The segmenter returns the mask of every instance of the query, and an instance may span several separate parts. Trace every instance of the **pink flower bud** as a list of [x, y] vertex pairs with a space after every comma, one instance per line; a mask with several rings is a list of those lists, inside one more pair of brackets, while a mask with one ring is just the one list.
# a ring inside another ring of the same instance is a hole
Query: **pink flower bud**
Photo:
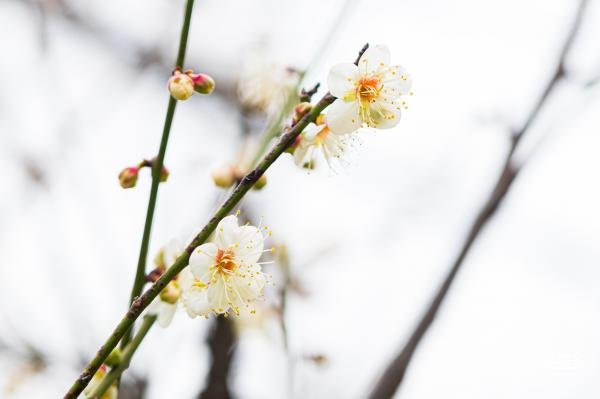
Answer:
[[159, 179], [160, 182], [166, 182], [168, 178], [170, 173], [166, 167], [164, 165], [161, 170], [160, 176]]
[[137, 167], [127, 167], [120, 172], [118, 177], [121, 187], [125, 189], [135, 187], [137, 181], [139, 170]]
[[214, 91], [215, 84], [214, 80], [209, 75], [201, 73], [197, 74], [189, 73], [189, 75], [192, 80], [194, 84], [194, 90], [199, 93], [207, 95], [212, 93], [213, 89]]

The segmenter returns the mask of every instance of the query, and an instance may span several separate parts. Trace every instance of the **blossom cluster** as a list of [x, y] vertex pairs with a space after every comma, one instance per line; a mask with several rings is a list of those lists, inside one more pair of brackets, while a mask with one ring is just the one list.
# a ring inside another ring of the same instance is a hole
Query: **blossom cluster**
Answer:
[[391, 129], [399, 123], [402, 108], [406, 108], [406, 102], [402, 97], [411, 94], [412, 79], [403, 67], [390, 64], [390, 52], [386, 46], [380, 45], [368, 48], [360, 58], [357, 65], [350, 63], [341, 63], [334, 66], [329, 72], [328, 83], [330, 93], [337, 98], [329, 108], [326, 115], [321, 115], [314, 124], [310, 124], [298, 138], [292, 149], [295, 162], [299, 166], [312, 168], [316, 155], [321, 153], [331, 168], [339, 160], [360, 129], [364, 128], [381, 129]]

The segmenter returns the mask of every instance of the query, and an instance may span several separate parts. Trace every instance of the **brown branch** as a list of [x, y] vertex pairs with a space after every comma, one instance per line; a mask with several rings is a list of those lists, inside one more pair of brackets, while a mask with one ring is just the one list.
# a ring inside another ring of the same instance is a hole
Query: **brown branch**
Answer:
[[228, 399], [232, 397], [228, 387], [228, 380], [234, 353], [236, 340], [233, 328], [233, 322], [227, 318], [219, 316], [214, 321], [212, 330], [207, 340], [208, 345], [212, 356], [211, 367], [207, 379], [207, 385], [197, 398], [201, 399]]
[[524, 163], [516, 164], [513, 157], [516, 149], [523, 136], [528, 132], [538, 117], [541, 110], [557, 85], [565, 77], [565, 61], [574, 39], [580, 27], [582, 18], [587, 4], [587, 0], [581, 0], [571, 29], [561, 50], [555, 70], [521, 128], [513, 133], [510, 147], [505, 159], [503, 167], [487, 200], [483, 205], [471, 226], [458, 254], [455, 259], [451, 268], [419, 322], [411, 334], [408, 340], [396, 357], [392, 359], [369, 395], [369, 399], [385, 399], [393, 397], [398, 388], [401, 384], [413, 356], [419, 344], [431, 326], [453, 282], [472, 246], [479, 236], [485, 226], [501, 204]]

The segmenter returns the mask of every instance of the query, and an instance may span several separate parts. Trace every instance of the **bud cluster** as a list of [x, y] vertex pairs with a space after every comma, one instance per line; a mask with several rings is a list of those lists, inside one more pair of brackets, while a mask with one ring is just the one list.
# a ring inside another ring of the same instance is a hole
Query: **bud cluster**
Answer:
[[[136, 185], [140, 170], [145, 167], [152, 168], [154, 164], [155, 160], [144, 160], [135, 166], [126, 167], [120, 172], [118, 176], [121, 187], [125, 189], [132, 188], [136, 186]], [[159, 182], [166, 182], [169, 176], [169, 172], [167, 168], [163, 164], [159, 177]]]
[[178, 68], [176, 68], [168, 82], [168, 89], [172, 97], [177, 100], [182, 101], [189, 99], [195, 92], [206, 95], [211, 94], [215, 86], [215, 82], [209, 75], [201, 73], [195, 73], [191, 70], [187, 70], [183, 72]]

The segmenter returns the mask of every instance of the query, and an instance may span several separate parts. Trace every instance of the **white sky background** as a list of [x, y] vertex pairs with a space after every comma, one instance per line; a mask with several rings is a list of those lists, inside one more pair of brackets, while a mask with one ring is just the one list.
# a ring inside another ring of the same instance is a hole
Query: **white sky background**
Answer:
[[[297, 355], [324, 353], [329, 361], [322, 369], [304, 363], [295, 371], [297, 398], [361, 398], [405, 339], [446, 271], [471, 221], [493, 184], [508, 146], [508, 126], [520, 126], [548, 78], [577, 8], [577, 1], [362, 0], [343, 21], [337, 37], [308, 79], [325, 83], [327, 72], [333, 63], [351, 61], [364, 42], [389, 45], [393, 62], [402, 64], [414, 75], [414, 95], [399, 127], [366, 138], [350, 168], [339, 174], [304, 173], [285, 155], [270, 169], [267, 189], [250, 195], [246, 203], [273, 229], [275, 238], [289, 246], [295, 271], [312, 295], [308, 298], [291, 298], [289, 319], [292, 351]], [[0, 1], [0, 245], [3, 262], [0, 266], [0, 339], [14, 346], [29, 341], [50, 355], [51, 369], [24, 382], [12, 398], [60, 397], [78, 373], [77, 361], [94, 353], [125, 310], [142, 231], [150, 179], [143, 172], [136, 189], [123, 191], [115, 178], [120, 169], [156, 153], [168, 97], [165, 86], [169, 70], [153, 67], [137, 72], [127, 44], [160, 48], [170, 61], [175, 55], [184, 1], [149, 0], [93, 1], [72, 3], [72, 8], [111, 35], [106, 41], [51, 12], [42, 33], [36, 9], [16, 1]], [[598, 188], [600, 103], [598, 87], [582, 91], [580, 84], [600, 74], [600, 1], [591, 0], [582, 30], [568, 60], [569, 81], [560, 85], [524, 144], [522, 156], [537, 148], [499, 211], [472, 250], [432, 329], [420, 346], [397, 398], [591, 398], [600, 396], [600, 320], [600, 244], [600, 192]], [[235, 1], [197, 0], [188, 49], [188, 65], [211, 73], [223, 87], [232, 87], [245, 54], [262, 40], [282, 62], [305, 67], [343, 1]], [[239, 117], [222, 96], [196, 97], [178, 106], [165, 162], [172, 173], [167, 184], [161, 185], [150, 254], [171, 238], [198, 230], [209, 217], [218, 193], [209, 179], [210, 169], [234, 157], [240, 130]], [[194, 397], [208, 367], [201, 333], [209, 323], [180, 314], [168, 330], [154, 329], [133, 360], [133, 369], [152, 378], [148, 398]], [[276, 328], [243, 333], [232, 386], [241, 399], [285, 398], [285, 365]], [[21, 365], [11, 357], [0, 358], [0, 390]], [[43, 170], [44, 184], [34, 184], [24, 171], [24, 161], [36, 163]]]

